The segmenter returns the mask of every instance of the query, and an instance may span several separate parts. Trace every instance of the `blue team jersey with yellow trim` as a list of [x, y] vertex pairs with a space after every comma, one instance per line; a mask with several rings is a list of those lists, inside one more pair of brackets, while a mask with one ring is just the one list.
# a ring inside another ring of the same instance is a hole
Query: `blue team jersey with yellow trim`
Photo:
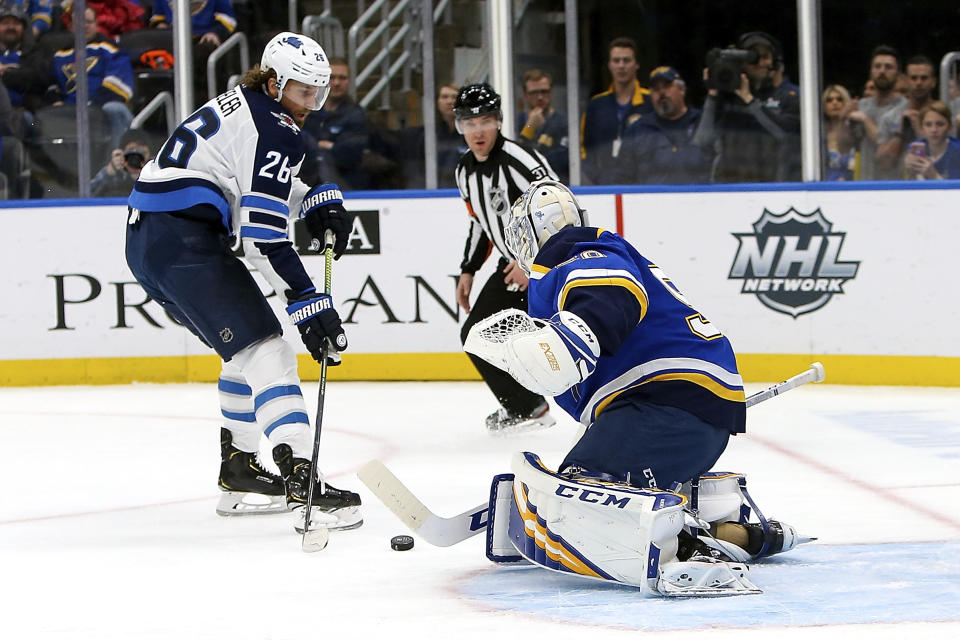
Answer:
[[557, 404], [582, 423], [588, 425], [614, 400], [626, 394], [640, 396], [649, 402], [681, 408], [716, 426], [737, 434], [745, 431], [744, 393], [733, 350], [727, 338], [691, 305], [660, 269], [617, 234], [590, 227], [567, 227], [549, 239], [538, 254], [531, 275], [528, 294], [529, 315], [548, 319], [563, 309], [579, 315], [594, 332], [602, 349], [595, 371], [586, 380], [556, 397]]

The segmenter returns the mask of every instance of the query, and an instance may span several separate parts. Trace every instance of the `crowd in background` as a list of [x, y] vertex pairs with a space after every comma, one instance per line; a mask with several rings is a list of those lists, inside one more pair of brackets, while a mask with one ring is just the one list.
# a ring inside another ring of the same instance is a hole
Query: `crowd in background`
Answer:
[[[684, 184], [800, 181], [800, 88], [785, 74], [785, 52], [775, 35], [756, 30], [740, 35], [734, 47], [752, 54], [743, 60], [719, 58], [700, 69], [678, 69], [667, 60], [649, 70], [640, 68], [637, 44], [628, 37], [613, 37], [606, 46], [608, 88], [584, 101], [580, 116], [580, 149], [570, 149], [567, 114], [553, 102], [554, 77], [541, 68], [518, 68], [515, 140], [543, 155], [565, 183], [571, 153], [579, 153], [583, 184]], [[864, 61], [864, 86], [851, 88], [832, 82], [826, 69], [822, 99], [823, 180], [960, 179], [960, 142], [954, 137], [960, 117], [960, 97], [952, 84], [949, 105], [937, 100], [938, 69], [933, 57], [913, 52], [905, 59], [893, 48], [879, 44]], [[0, 0], [0, 198], [70, 197], [77, 194], [76, 78], [72, 0]], [[141, 169], [166, 137], [166, 123], [155, 116], [131, 130], [134, 115], [160, 90], [173, 90], [171, 0], [87, 0], [84, 16], [92, 196], [126, 196]], [[426, 137], [423, 126], [394, 120], [389, 128], [351, 98], [351, 71], [345, 59], [333, 58], [330, 96], [322, 110], [310, 116], [302, 134], [307, 151], [302, 174], [308, 182], [335, 182], [350, 190], [424, 188]], [[235, 31], [251, 32], [251, 50], [284, 27], [263, 14], [252, 16], [250, 0], [211, 0], [191, 3], [196, 104], [207, 100], [205, 61]], [[453, 104], [459, 86], [451, 83], [439, 86], [435, 97], [438, 187], [454, 188], [453, 170], [467, 147], [454, 125]], [[693, 105], [688, 98], [689, 85], [706, 87], [706, 99]]]

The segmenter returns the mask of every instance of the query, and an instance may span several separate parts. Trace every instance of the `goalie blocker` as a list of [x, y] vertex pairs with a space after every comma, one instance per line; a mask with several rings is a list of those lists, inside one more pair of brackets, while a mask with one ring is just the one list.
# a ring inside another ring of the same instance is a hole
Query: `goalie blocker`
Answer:
[[[686, 486], [683, 493], [640, 488], [599, 478], [561, 475], [547, 469], [536, 455], [525, 451], [514, 455], [511, 466], [513, 473], [496, 476], [492, 483], [487, 526], [487, 557], [494, 562], [530, 562], [550, 570], [593, 579], [613, 581], [638, 587], [644, 594], [671, 596], [704, 596], [749, 594], [762, 592], [748, 579], [745, 560], [788, 550], [803, 541], [790, 526], [764, 519], [746, 492], [742, 474], [708, 473], [693, 488]], [[747, 523], [752, 508], [758, 513], [762, 523]], [[743, 547], [714, 537], [718, 534], [738, 541]]]

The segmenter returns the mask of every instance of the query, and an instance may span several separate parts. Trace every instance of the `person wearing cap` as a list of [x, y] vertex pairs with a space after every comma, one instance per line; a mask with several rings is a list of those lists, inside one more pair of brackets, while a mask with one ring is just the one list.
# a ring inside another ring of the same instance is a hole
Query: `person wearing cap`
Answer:
[[755, 31], [741, 35], [736, 44], [736, 48], [754, 52], [757, 60], [743, 64], [740, 87], [731, 93], [722, 93], [716, 88], [709, 89], [694, 141], [699, 146], [716, 152], [718, 157], [714, 165], [712, 178], [713, 182], [747, 182], [800, 181], [800, 122], [799, 89], [784, 77], [782, 47], [777, 39], [765, 32]]
[[[26, 80], [37, 77], [37, 73], [29, 74], [20, 74], [21, 60], [25, 47], [25, 35], [27, 31], [27, 20], [26, 15], [18, 3], [12, 0], [4, 0], [0, 5], [0, 77], [7, 89], [9, 99], [13, 107], [24, 107], [24, 94], [27, 88]], [[35, 70], [41, 77], [39, 84], [35, 82], [33, 88], [35, 93], [41, 94], [46, 88], [42, 81], [47, 76], [41, 71]]]
[[623, 172], [618, 182], [626, 184], [693, 184], [705, 182], [709, 179], [709, 173], [712, 156], [710, 152], [693, 144], [692, 139], [700, 118], [700, 110], [688, 107], [685, 100], [686, 84], [675, 68], [667, 66], [659, 66], [651, 71], [648, 84], [651, 94], [652, 112], [633, 117], [625, 130], [620, 166]]
[[607, 90], [592, 97], [581, 120], [581, 154], [583, 175], [587, 183], [598, 184], [615, 184], [618, 171], [618, 158], [627, 119], [632, 115], [651, 111], [649, 91], [641, 86], [636, 76], [638, 70], [637, 45], [631, 38], [619, 37], [612, 40], [608, 48], [608, 68], [613, 81]]
[[520, 132], [518, 142], [534, 148], [545, 156], [560, 178], [562, 182], [567, 182], [569, 162], [568, 123], [566, 114], [554, 108], [551, 103], [552, 97], [552, 77], [550, 73], [539, 69], [530, 69], [523, 74], [523, 94], [527, 109], [517, 115], [516, 130]]

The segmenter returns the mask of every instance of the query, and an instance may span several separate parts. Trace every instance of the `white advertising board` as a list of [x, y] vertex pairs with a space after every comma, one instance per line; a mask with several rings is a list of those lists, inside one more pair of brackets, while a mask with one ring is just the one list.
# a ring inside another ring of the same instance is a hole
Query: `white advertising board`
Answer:
[[[579, 195], [593, 225], [619, 231], [665, 271], [700, 311], [729, 336], [745, 365], [789, 354], [810, 359], [882, 357], [924, 358], [922, 368], [960, 369], [960, 341], [952, 330], [960, 305], [953, 293], [953, 246], [960, 235], [959, 191], [953, 188], [890, 190], [784, 189], [675, 191], [627, 189], [620, 193], [589, 187]], [[0, 227], [8, 245], [0, 261], [5, 277], [0, 285], [0, 373], [8, 385], [33, 383], [18, 376], [21, 362], [39, 361], [120, 362], [133, 359], [206, 357], [211, 352], [147, 298], [126, 267], [123, 253], [126, 211], [123, 205], [73, 201], [68, 205], [0, 209]], [[345, 364], [366, 354], [386, 363], [391, 357], [418, 354], [419, 370], [406, 359], [395, 377], [417, 379], [430, 364], [429, 355], [460, 357], [459, 331], [465, 315], [455, 304], [455, 286], [469, 222], [462, 201], [451, 193], [375, 196], [369, 193], [348, 200], [348, 210], [356, 215], [350, 252], [334, 264], [333, 295], [351, 341]], [[304, 251], [303, 262], [315, 282], [322, 282], [323, 258]], [[476, 279], [475, 294], [493, 270], [493, 255]], [[954, 384], [960, 373], [928, 379], [931, 384]], [[288, 337], [302, 355], [299, 338], [288, 331]]]

